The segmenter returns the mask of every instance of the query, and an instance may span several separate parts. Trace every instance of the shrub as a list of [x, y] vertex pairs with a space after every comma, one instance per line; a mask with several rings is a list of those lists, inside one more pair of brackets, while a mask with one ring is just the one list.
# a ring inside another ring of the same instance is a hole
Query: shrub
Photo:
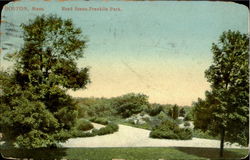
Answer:
[[104, 135], [113, 133], [117, 131], [118, 131], [119, 128], [117, 124], [111, 123], [110, 122], [107, 126], [103, 127], [98, 130], [92, 130], [94, 131], [91, 131], [97, 135]]
[[115, 132], [119, 130], [119, 126], [117, 124], [113, 123], [109, 123], [108, 126], [108, 127], [113, 128], [111, 129]]
[[187, 128], [182, 128], [179, 130], [178, 137], [179, 135], [179, 139], [183, 140], [187, 140], [192, 138], [192, 130]]
[[220, 137], [216, 136], [212, 136], [209, 131], [205, 131], [205, 132], [200, 129], [194, 129], [193, 132], [194, 137], [200, 138], [213, 139], [220, 139]]
[[152, 128], [156, 128], [160, 126], [162, 122], [163, 121], [156, 117], [153, 117], [150, 121], [149, 123]]
[[186, 127], [190, 126], [190, 124], [187, 120], [186, 122], [185, 120], [184, 125]]
[[143, 117], [142, 120], [144, 120], [146, 122], [150, 122], [151, 118], [150, 120], [150, 117]]
[[158, 115], [162, 110], [163, 112], [163, 108], [162, 105], [156, 104], [151, 104], [146, 111], [150, 116], [154, 116]]
[[77, 126], [77, 130], [86, 131], [94, 128], [95, 127], [91, 124], [92, 123], [87, 120], [83, 119], [82, 119], [78, 121]]
[[179, 119], [177, 119], [173, 121], [177, 122], [175, 123], [178, 124], [182, 124], [183, 121]]
[[186, 112], [184, 108], [181, 108], [179, 111], [179, 116], [184, 117], [185, 117]]
[[96, 117], [94, 117], [90, 119], [90, 121], [104, 125], [107, 125], [108, 123], [108, 119], [106, 118]]
[[100, 128], [99, 131], [98, 129], [96, 133], [98, 134], [96, 135], [104, 135], [108, 134], [113, 133], [111, 128], [107, 127], [104, 127]]
[[127, 122], [131, 124], [135, 124], [135, 120], [133, 119], [129, 119]]
[[159, 126], [158, 126], [151, 131], [150, 133], [150, 137], [154, 138], [158, 138], [175, 139], [183, 139], [181, 140], [187, 139], [191, 139], [192, 137], [192, 131], [190, 129], [186, 129], [180, 128], [178, 126], [175, 122], [170, 120], [166, 120]]
[[179, 138], [174, 132], [170, 130], [166, 131], [162, 131], [162, 130], [157, 129], [151, 132], [150, 133], [150, 137], [154, 138], [158, 138], [171, 139], [179, 139]]
[[98, 135], [104, 135], [113, 133], [117, 131], [118, 131], [119, 127], [117, 124], [112, 123], [108, 123], [108, 125], [106, 125], [106, 126], [99, 129], [99, 130], [95, 128], [91, 130], [93, 131], [89, 132], [84, 132], [80, 130], [74, 129], [76, 130], [71, 131], [71, 137], [92, 137]]
[[94, 135], [98, 135], [98, 129], [94, 128], [91, 133]]
[[161, 120], [165, 120], [169, 119], [169, 116], [165, 113], [163, 112], [165, 111], [161, 111], [156, 117]]
[[97, 135], [92, 131], [93, 132], [85, 132], [77, 130], [75, 130], [71, 132], [71, 136], [74, 137], [92, 137]]
[[193, 118], [192, 111], [189, 111], [184, 118], [184, 121], [189, 121], [193, 120]]

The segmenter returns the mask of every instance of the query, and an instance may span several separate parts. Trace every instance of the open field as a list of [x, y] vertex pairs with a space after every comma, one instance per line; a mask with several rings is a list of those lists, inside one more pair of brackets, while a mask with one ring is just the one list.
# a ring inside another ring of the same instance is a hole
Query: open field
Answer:
[[[72, 148], [50, 149], [35, 149], [31, 150], [13, 149], [6, 150], [0, 149], [0, 152], [9, 157], [24, 158], [32, 158], [35, 160], [46, 159], [50, 160], [53, 159], [59, 159], [82, 160], [109, 160], [115, 159], [138, 160], [157, 160], [161, 159], [168, 160], [175, 160], [186, 159], [184, 160], [192, 159], [197, 160], [214, 159], [218, 159], [219, 149], [213, 148], [205, 148], [183, 147], [153, 147], [127, 148], [119, 147], [117, 148]], [[247, 155], [248, 151], [247, 149], [226, 149], [224, 155], [224, 160], [239, 160]]]

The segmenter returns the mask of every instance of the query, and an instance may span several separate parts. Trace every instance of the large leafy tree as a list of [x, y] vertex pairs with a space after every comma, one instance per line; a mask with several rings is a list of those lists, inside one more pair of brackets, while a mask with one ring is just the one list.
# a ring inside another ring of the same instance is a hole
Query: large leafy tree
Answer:
[[130, 93], [116, 98], [113, 100], [112, 105], [116, 110], [117, 114], [120, 115], [125, 118], [132, 116], [133, 114], [137, 114], [143, 111], [148, 108], [149, 103], [148, 100], [148, 96], [141, 94]]
[[243, 145], [247, 145], [249, 141], [249, 77], [249, 72], [248, 68], [249, 62], [248, 58], [249, 44], [249, 40], [248, 36], [237, 31], [233, 31], [229, 30], [221, 35], [218, 44], [212, 44], [213, 60], [213, 64], [204, 72], [207, 79], [211, 84], [211, 91], [207, 91], [205, 100], [199, 99], [194, 105], [195, 120], [194, 123], [197, 128], [210, 131], [211, 134], [220, 136], [221, 140], [220, 151], [220, 156], [223, 156], [224, 141], [237, 142]]
[[4, 136], [7, 141], [13, 141], [21, 147], [34, 148], [52, 146], [58, 142], [66, 140], [69, 136], [68, 133], [74, 125], [77, 115], [77, 109], [76, 104], [70, 96], [66, 94], [67, 89], [71, 89], [75, 90], [84, 88], [89, 81], [88, 68], [78, 69], [76, 60], [83, 57], [84, 49], [86, 46], [86, 38], [82, 36], [80, 28], [74, 27], [71, 19], [64, 20], [54, 15], [47, 16], [43, 15], [37, 17], [26, 24], [21, 25], [24, 35], [24, 45], [19, 51], [13, 54], [9, 54], [7, 58], [15, 62], [14, 68], [12, 73], [1, 73], [1, 86], [2, 92], [1, 96], [0, 117], [0, 132], [3, 132]]

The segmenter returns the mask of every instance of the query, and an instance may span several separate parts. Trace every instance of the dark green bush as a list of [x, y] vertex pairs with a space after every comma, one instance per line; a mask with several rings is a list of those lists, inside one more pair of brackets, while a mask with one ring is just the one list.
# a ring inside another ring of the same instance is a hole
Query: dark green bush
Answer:
[[98, 132], [99, 130], [95, 128], [92, 130], [92, 134], [94, 135], [98, 135]]
[[119, 130], [119, 126], [117, 124], [113, 123], [109, 123], [108, 126], [108, 127], [113, 128], [111, 129], [115, 132]]
[[175, 139], [180, 139], [182, 140], [187, 139], [191, 139], [192, 137], [192, 131], [189, 129], [179, 128], [177, 124], [175, 122], [170, 120], [166, 120], [159, 126], [158, 126], [151, 131], [150, 133], [150, 137], [155, 138]]
[[147, 107], [146, 111], [150, 116], [154, 116], [158, 115], [162, 110], [163, 112], [163, 106], [159, 104], [150, 104], [148, 108]]
[[217, 136], [212, 136], [209, 131], [207, 131], [205, 132], [200, 129], [194, 129], [193, 132], [193, 136], [199, 138], [214, 139], [221, 139]]
[[71, 132], [71, 136], [74, 137], [92, 137], [97, 135], [92, 131], [93, 132], [85, 132], [77, 130], [75, 130]]
[[113, 123], [108, 123], [108, 125], [106, 125], [106, 126], [99, 129], [99, 130], [95, 128], [91, 130], [93, 131], [89, 132], [84, 132], [80, 130], [76, 129], [72, 131], [71, 132], [71, 136], [74, 137], [92, 137], [98, 135], [104, 135], [113, 133], [117, 131], [118, 131], [119, 128], [117, 124]]
[[185, 128], [186, 127], [190, 126], [190, 122], [186, 121], [184, 123]]
[[161, 111], [156, 117], [161, 120], [164, 121], [169, 119], [170, 117], [163, 111]]
[[93, 122], [98, 123], [103, 125], [107, 125], [108, 123], [108, 119], [106, 118], [98, 117], [95, 117], [88, 119]]
[[189, 121], [193, 120], [193, 118], [192, 111], [189, 111], [184, 118], [184, 121]]
[[171, 130], [167, 131], [162, 131], [157, 129], [151, 132], [150, 133], [150, 137], [155, 138], [172, 139], [179, 139], [178, 135], [177, 135], [172, 131]]
[[182, 128], [179, 130], [179, 134], [178, 132], [179, 139], [184, 140], [192, 139], [192, 130], [187, 128]]
[[91, 124], [92, 123], [87, 120], [83, 119], [82, 119], [78, 121], [77, 124], [77, 130], [86, 131], [94, 128], [95, 127]]
[[107, 127], [102, 127], [104, 128], [100, 128], [97, 132], [97, 135], [104, 135], [108, 134], [113, 133], [111, 128]]
[[98, 130], [92, 130], [94, 131], [91, 131], [97, 135], [104, 135], [113, 133], [117, 131], [118, 131], [119, 128], [117, 124], [111, 123], [110, 122], [107, 126], [103, 127]]

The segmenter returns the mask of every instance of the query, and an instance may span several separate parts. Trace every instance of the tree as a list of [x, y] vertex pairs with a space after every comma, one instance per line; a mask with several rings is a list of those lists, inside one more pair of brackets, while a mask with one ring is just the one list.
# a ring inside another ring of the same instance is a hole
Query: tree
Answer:
[[172, 119], [173, 115], [173, 111], [172, 107], [170, 108], [169, 108], [167, 113], [169, 117], [171, 117]]
[[184, 108], [182, 107], [179, 111], [179, 116], [185, 117], [185, 115], [186, 113]]
[[175, 120], [178, 118], [179, 114], [179, 109], [177, 105], [174, 105], [172, 110], [173, 112], [172, 118]]
[[69, 89], [78, 90], [76, 89], [85, 88], [86, 84], [89, 83], [88, 68], [81, 69], [77, 68], [76, 60], [83, 57], [83, 52], [86, 45], [86, 39], [82, 35], [80, 28], [76, 28], [70, 19], [64, 20], [54, 15], [46, 16], [44, 15], [36, 17], [34, 20], [30, 20], [28, 24], [21, 24], [24, 34], [24, 45], [19, 51], [6, 57], [15, 62], [13, 72], [9, 74], [3, 73], [1, 77], [1, 88], [4, 92], [1, 96], [0, 117], [0, 130], [3, 134], [6, 140], [17, 142], [18, 147], [35, 148], [52, 146], [61, 141], [65, 141], [70, 136], [68, 133], [74, 125], [77, 117], [77, 109], [76, 104], [72, 98], [65, 93]]
[[213, 64], [204, 72], [207, 79], [211, 84], [211, 91], [207, 91], [205, 100], [199, 99], [194, 105], [194, 113], [195, 119], [194, 121], [195, 127], [210, 131], [214, 135], [220, 135], [221, 140], [220, 151], [220, 156], [223, 156], [224, 141], [226, 140], [230, 142], [237, 142], [243, 145], [247, 145], [249, 140], [248, 134], [249, 134], [249, 96], [249, 76], [248, 67], [249, 63], [248, 59], [249, 43], [249, 39], [247, 35], [239, 32], [229, 30], [221, 35], [218, 44], [212, 44], [213, 60]]
[[114, 101], [112, 105], [116, 108], [116, 110], [117, 114], [118, 114], [125, 118], [128, 117], [132, 116], [131, 115], [139, 113], [143, 111], [144, 110], [146, 110], [149, 104], [148, 101], [148, 96], [141, 94], [130, 93], [125, 95], [124, 95], [120, 97], [117, 97]]

